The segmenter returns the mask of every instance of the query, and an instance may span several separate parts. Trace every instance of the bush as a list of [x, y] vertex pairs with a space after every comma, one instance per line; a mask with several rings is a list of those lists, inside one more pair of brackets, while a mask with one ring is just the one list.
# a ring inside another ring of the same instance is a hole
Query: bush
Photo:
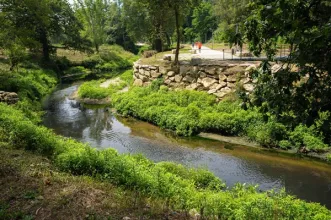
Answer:
[[290, 132], [289, 139], [293, 145], [297, 148], [305, 147], [307, 150], [318, 151], [323, 151], [327, 149], [328, 147], [327, 145], [323, 143], [323, 138], [318, 135], [314, 130], [314, 127], [309, 127], [309, 128], [304, 125], [299, 125], [293, 130], [295, 131]]

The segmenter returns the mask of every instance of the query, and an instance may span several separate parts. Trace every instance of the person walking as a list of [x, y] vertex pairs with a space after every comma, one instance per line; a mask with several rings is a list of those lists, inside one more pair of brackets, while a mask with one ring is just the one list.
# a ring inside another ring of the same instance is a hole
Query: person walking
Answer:
[[192, 43], [192, 49], [196, 48], [195, 47], [195, 43], [193, 41]]
[[201, 53], [202, 43], [200, 42], [198, 42], [198, 45], [199, 53]]

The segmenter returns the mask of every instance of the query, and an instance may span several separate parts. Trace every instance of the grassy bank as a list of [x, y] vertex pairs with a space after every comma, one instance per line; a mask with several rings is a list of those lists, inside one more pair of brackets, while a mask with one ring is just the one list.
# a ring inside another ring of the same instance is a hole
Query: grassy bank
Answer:
[[114, 76], [118, 74], [123, 71], [132, 67], [132, 63], [138, 59], [138, 56], [126, 51], [121, 47], [117, 45], [102, 45], [100, 49], [99, 53], [92, 54], [88, 54], [75, 51], [71, 51], [60, 49], [57, 51], [58, 59], [62, 65], [63, 73], [63, 80], [67, 82], [78, 80], [86, 79], [90, 79], [109, 78]]
[[179, 213], [173, 212], [164, 208], [164, 202], [160, 200], [153, 200], [136, 192], [122, 189], [107, 182], [102, 182], [88, 176], [76, 176], [59, 171], [49, 159], [32, 153], [6, 146], [1, 145], [0, 150], [0, 185], [6, 187], [0, 187], [0, 219], [6, 220], [13, 219], [110, 219], [121, 219], [128, 216], [132, 219], [162, 219], [167, 217], [170, 219], [183, 219], [183, 213]]
[[300, 149], [303, 145], [308, 150], [319, 152], [324, 152], [329, 150], [329, 146], [323, 143], [322, 138], [315, 130], [315, 127], [306, 127], [301, 125], [292, 130], [280, 123], [277, 123], [271, 116], [266, 120], [260, 112], [256, 108], [245, 110], [241, 108], [241, 102], [234, 97], [220, 102], [216, 102], [215, 97], [202, 92], [192, 91], [168, 91], [167, 87], [161, 86], [159, 82], [154, 82], [150, 87], [140, 88], [133, 88], [128, 93], [122, 94], [114, 94], [113, 99], [113, 103], [118, 112], [124, 115], [131, 116], [153, 123], [163, 128], [173, 130], [179, 135], [189, 136], [197, 134], [202, 131], [207, 132], [214, 132], [226, 135], [245, 136], [254, 141], [264, 146], [271, 147], [279, 147], [283, 149]]
[[217, 216], [222, 219], [279, 219], [284, 218], [305, 219], [328, 219], [331, 214], [327, 209], [317, 204], [304, 202], [284, 193], [267, 192], [263, 193], [258, 192], [255, 187], [238, 184], [232, 190], [224, 189], [224, 183], [209, 172], [204, 170], [189, 169], [172, 163], [155, 163], [139, 155], [119, 154], [114, 150], [97, 151], [89, 146], [70, 139], [59, 137], [46, 128], [34, 125], [21, 111], [0, 103], [0, 122], [2, 147], [7, 144], [16, 148], [28, 150], [46, 156], [57, 169], [76, 175], [90, 176], [102, 182], [106, 182], [152, 199], [164, 201], [165, 207], [185, 213], [193, 209], [197, 210], [202, 215], [210, 218]]

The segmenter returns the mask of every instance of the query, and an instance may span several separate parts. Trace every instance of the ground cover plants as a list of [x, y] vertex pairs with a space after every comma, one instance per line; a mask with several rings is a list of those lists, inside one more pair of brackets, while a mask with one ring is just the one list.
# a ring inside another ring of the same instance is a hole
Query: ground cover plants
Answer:
[[162, 86], [157, 82], [153, 82], [152, 86], [145, 88], [132, 88], [128, 93], [122, 94], [114, 94], [112, 98], [113, 104], [117, 111], [122, 114], [128, 116], [132, 116], [155, 124], [163, 128], [171, 130], [180, 135], [188, 136], [197, 134], [202, 131], [209, 132], [216, 132], [227, 135], [245, 136], [254, 141], [264, 146], [271, 147], [280, 147], [284, 149], [299, 149], [303, 147], [308, 150], [322, 152], [329, 149], [328, 145], [323, 143], [323, 136], [317, 132], [314, 126], [308, 127], [300, 125], [292, 129], [278, 122], [271, 116], [267, 119], [259, 112], [258, 108], [254, 107], [247, 110], [242, 109], [240, 100], [234, 98], [226, 99], [218, 103], [214, 97], [203, 92], [191, 91], [169, 91], [166, 87]]

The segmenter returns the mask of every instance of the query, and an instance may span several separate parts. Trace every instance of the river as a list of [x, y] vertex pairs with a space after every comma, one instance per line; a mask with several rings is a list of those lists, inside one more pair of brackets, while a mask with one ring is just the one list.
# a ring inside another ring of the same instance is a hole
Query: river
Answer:
[[78, 85], [63, 85], [45, 101], [46, 114], [44, 118], [44, 125], [54, 130], [56, 134], [74, 138], [80, 141], [89, 143], [100, 150], [111, 147], [116, 149], [121, 153], [140, 153], [154, 161], [174, 161], [188, 166], [206, 168], [226, 182], [227, 186], [231, 187], [237, 182], [252, 184], [258, 184], [261, 190], [278, 189], [285, 187], [287, 192], [307, 201], [318, 202], [331, 209], [331, 166], [317, 161], [299, 158], [275, 152], [271, 152], [261, 149], [236, 145], [197, 137], [187, 138], [181, 138], [164, 131], [151, 124], [130, 118], [123, 118], [115, 115], [107, 108], [89, 109], [82, 106], [75, 101], [67, 98], [77, 89]]

